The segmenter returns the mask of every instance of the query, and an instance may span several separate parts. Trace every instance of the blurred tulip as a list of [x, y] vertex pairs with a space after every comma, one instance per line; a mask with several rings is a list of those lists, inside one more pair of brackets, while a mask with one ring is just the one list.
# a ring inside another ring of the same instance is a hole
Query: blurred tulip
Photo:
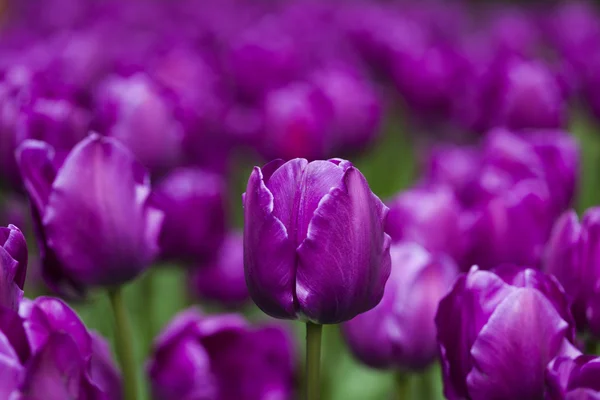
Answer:
[[179, 313], [157, 338], [147, 368], [154, 398], [158, 400], [189, 399], [204, 399], [227, 400], [243, 399], [252, 400], [291, 398], [294, 384], [294, 366], [293, 341], [287, 332], [274, 325], [264, 325], [256, 328], [250, 327], [242, 317], [234, 314], [222, 315], [203, 315], [196, 309], [192, 308]]
[[383, 231], [388, 209], [371, 191], [365, 178], [350, 162], [339, 159], [309, 162], [304, 159], [294, 159], [287, 162], [275, 160], [261, 168], [255, 167], [249, 179], [244, 199], [245, 224], [244, 229], [244, 254], [246, 279], [251, 297], [264, 312], [276, 318], [295, 319], [301, 317], [320, 324], [331, 324], [346, 321], [374, 307], [380, 302], [390, 271], [389, 245], [392, 239]]
[[463, 254], [465, 249], [464, 236], [461, 231], [461, 207], [454, 194], [449, 188], [442, 186], [432, 186], [428, 187], [419, 187], [402, 192], [387, 203], [390, 209], [386, 223], [386, 231], [394, 242], [405, 241], [416, 242], [429, 251], [435, 253], [445, 253], [458, 260]]
[[108, 351], [106, 340], [94, 333], [90, 333], [72, 310], [62, 300], [46, 297], [40, 297], [33, 301], [23, 300], [18, 314], [10, 309], [0, 308], [0, 351], [3, 355], [1, 364], [4, 378], [0, 386], [0, 394], [7, 399], [49, 400], [78, 399], [121, 399], [121, 379]]
[[382, 301], [373, 309], [357, 316], [343, 325], [344, 336], [354, 354], [367, 365], [380, 368], [394, 367], [401, 370], [422, 370], [434, 361], [438, 353], [434, 319], [439, 300], [446, 295], [459, 273], [457, 266], [448, 256], [434, 256], [416, 243], [393, 244], [391, 248], [392, 270]]
[[19, 163], [31, 201], [41, 251], [44, 279], [56, 291], [82, 294], [85, 288], [91, 286], [115, 286], [133, 279], [148, 267], [158, 250], [157, 240], [164, 215], [149, 203], [150, 184], [144, 169], [135, 160], [130, 152], [116, 140], [92, 134], [77, 145], [69, 154], [62, 165], [56, 165], [54, 149], [46, 143], [32, 140], [25, 141], [18, 150]]
[[580, 355], [576, 357], [559, 357], [552, 363], [547, 374], [550, 388], [546, 399], [551, 400], [592, 400], [600, 398], [600, 357], [589, 355]]
[[566, 297], [560, 286], [553, 278], [539, 271], [506, 265], [493, 272], [480, 270], [474, 266], [466, 275], [459, 277], [451, 291], [440, 303], [436, 317], [444, 383], [444, 394], [449, 399], [544, 399], [546, 366], [557, 356], [573, 354], [574, 326]]
[[0, 273], [2, 277], [0, 280], [0, 306], [16, 310], [23, 296], [23, 289], [26, 277], [27, 267], [28, 252], [25, 238], [19, 229], [12, 224], [7, 227], [0, 227]]
[[160, 172], [177, 165], [182, 152], [183, 129], [174, 118], [172, 108], [166, 100], [160, 94], [156, 87], [146, 75], [138, 74], [128, 78], [116, 77], [108, 78], [97, 90], [96, 101], [98, 124], [105, 133], [122, 141], [134, 154], [139, 161], [147, 168], [154, 172]]
[[521, 61], [515, 61], [509, 63], [504, 74], [499, 95], [498, 107], [496, 111], [497, 125], [516, 130], [529, 129], [542, 129], [563, 128], [567, 122], [567, 103], [564, 98], [557, 77], [543, 64], [539, 62]]
[[227, 218], [226, 213], [226, 202], [227, 188], [223, 178], [215, 174], [198, 169], [186, 168], [181, 168], [173, 171], [158, 184], [154, 192], [156, 204], [164, 213], [163, 223], [159, 238], [162, 258], [170, 260], [199, 263], [211, 259], [218, 250], [225, 236]]
[[70, 150], [80, 141], [86, 137], [89, 131], [91, 117], [88, 112], [65, 99], [56, 99], [38, 98], [29, 106], [22, 111], [18, 126], [18, 135], [17, 139], [18, 144], [27, 139], [34, 139], [43, 141], [48, 143], [55, 148], [58, 157], [64, 159]]
[[243, 236], [242, 232], [230, 232], [225, 239], [215, 256], [207, 262], [198, 265], [190, 272], [191, 276], [191, 290], [197, 297], [207, 300], [213, 300], [229, 306], [239, 306], [249, 300], [249, 295], [244, 273]]
[[372, 86], [363, 78], [349, 68], [326, 68], [315, 73], [313, 80], [317, 88], [322, 91], [326, 99], [331, 103], [333, 112], [332, 128], [335, 136], [339, 142], [338, 146], [349, 151], [355, 151], [362, 150], [372, 142], [380, 131], [382, 115], [382, 106]]
[[302, 82], [295, 82], [267, 94], [263, 107], [264, 134], [260, 151], [268, 158], [281, 158], [288, 160], [297, 157], [304, 157], [312, 160], [329, 156], [337, 144], [332, 128], [331, 104], [321, 91], [312, 85]]

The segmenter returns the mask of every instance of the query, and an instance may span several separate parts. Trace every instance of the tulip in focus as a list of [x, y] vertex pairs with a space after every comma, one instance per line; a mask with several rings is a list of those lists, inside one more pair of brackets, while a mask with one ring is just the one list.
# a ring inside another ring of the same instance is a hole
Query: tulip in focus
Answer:
[[214, 257], [208, 261], [197, 265], [190, 271], [191, 279], [191, 291], [200, 299], [216, 301], [228, 306], [238, 306], [243, 304], [249, 299], [249, 295], [244, 273], [243, 234], [240, 232], [231, 231], [227, 236]]
[[432, 254], [417, 244], [407, 242], [392, 245], [391, 250], [392, 268], [382, 301], [373, 309], [357, 316], [343, 325], [344, 335], [352, 351], [361, 361], [370, 366], [378, 368], [396, 368], [402, 370], [422, 370], [434, 361], [438, 353], [434, 319], [440, 299], [446, 295], [458, 275], [458, 268], [451, 258]]
[[191, 263], [201, 263], [211, 259], [217, 252], [225, 236], [226, 226], [226, 200], [227, 188], [223, 178], [218, 175], [200, 169], [188, 168], [181, 168], [173, 171], [158, 184], [154, 192], [156, 204], [164, 213], [164, 219], [159, 238], [162, 259]]
[[294, 367], [293, 340], [285, 330], [275, 325], [264, 325], [252, 328], [241, 316], [235, 314], [217, 315], [203, 315], [199, 310], [192, 308], [178, 314], [156, 339], [147, 370], [152, 389], [153, 398], [157, 400], [196, 399], [227, 400], [239, 400], [292, 399], [294, 381]]
[[537, 270], [505, 265], [493, 271], [483, 271], [475, 267], [456, 281], [450, 293], [442, 299], [435, 318], [441, 355], [445, 397], [450, 400], [466, 399], [471, 400], [544, 399], [546, 389], [545, 380], [546, 367], [555, 357], [572, 355], [577, 352], [572, 344], [574, 337], [574, 324], [567, 299], [562, 289], [555, 279]]
[[148, 267], [158, 250], [157, 239], [162, 221], [162, 213], [150, 204], [150, 182], [144, 169], [134, 158], [130, 151], [116, 140], [92, 134], [78, 144], [68, 155], [62, 165], [57, 165], [54, 149], [45, 142], [27, 140], [18, 148], [18, 159], [27, 191], [30, 196], [42, 258], [43, 275], [48, 285], [56, 291], [81, 294], [89, 286], [116, 286], [132, 280]]
[[304, 159], [294, 159], [287, 162], [275, 160], [261, 168], [255, 167], [250, 177], [244, 199], [244, 254], [246, 279], [251, 297], [264, 312], [276, 318], [305, 319], [320, 324], [331, 324], [345, 321], [376, 306], [380, 301], [390, 272], [389, 237], [383, 230], [388, 209], [371, 191], [365, 178], [350, 162], [338, 159], [308, 162]]

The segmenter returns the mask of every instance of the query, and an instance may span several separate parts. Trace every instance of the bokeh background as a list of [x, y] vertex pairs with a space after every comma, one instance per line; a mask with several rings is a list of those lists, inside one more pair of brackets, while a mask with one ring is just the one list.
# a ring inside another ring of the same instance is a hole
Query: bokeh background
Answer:
[[[386, 200], [420, 180], [431, 146], [448, 143], [464, 146], [480, 143], [490, 129], [500, 125], [519, 132], [536, 128], [568, 130], [580, 143], [582, 161], [575, 207], [580, 211], [600, 202], [600, 135], [596, 126], [600, 113], [600, 24], [595, 3], [575, 2], [394, 1], [212, 0], [4, 0], [0, 36], [0, 172], [2, 190], [0, 223], [25, 226], [35, 261], [35, 251], [28, 208], [12, 155], [19, 142], [27, 138], [44, 139], [66, 150], [91, 131], [120, 138], [151, 171], [154, 185], [178, 166], [196, 166], [219, 175], [228, 184], [226, 225], [233, 229], [243, 227], [241, 199], [251, 168], [277, 157], [348, 158], [364, 173], [374, 193]], [[217, 302], [200, 301], [190, 289], [188, 272], [174, 262], [160, 262], [125, 290], [134, 324], [139, 365], [144, 364], [151, 339], [179, 310], [195, 302], [211, 313], [232, 310]], [[370, 370], [351, 357], [336, 326], [325, 326], [323, 348], [323, 399], [383, 399], [393, 390], [395, 372]], [[92, 291], [87, 301], [71, 303], [88, 326], [113, 339], [111, 311], [105, 293]], [[48, 292], [33, 262], [29, 270], [25, 294], [31, 298]], [[433, 398], [442, 398], [439, 366], [429, 370]], [[255, 321], [268, 318], [248, 302], [236, 309]], [[298, 339], [298, 364], [302, 364], [304, 325], [289, 322]], [[414, 380], [415, 392], [422, 381]]]

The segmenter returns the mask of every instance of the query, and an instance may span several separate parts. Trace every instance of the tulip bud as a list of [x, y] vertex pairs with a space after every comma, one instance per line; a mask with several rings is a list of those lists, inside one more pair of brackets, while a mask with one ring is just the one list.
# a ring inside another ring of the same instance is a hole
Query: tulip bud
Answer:
[[390, 271], [389, 245], [392, 239], [383, 231], [388, 208], [372, 193], [364, 176], [346, 160], [313, 161], [309, 163], [306, 159], [294, 159], [287, 162], [275, 160], [261, 168], [255, 167], [250, 177], [244, 199], [244, 252], [246, 280], [252, 300], [266, 313], [274, 317], [291, 319], [302, 318], [321, 324], [332, 324], [348, 320], [374, 307], [380, 302]]
[[185, 262], [204, 262], [212, 258], [219, 248], [225, 236], [226, 224], [226, 201], [227, 187], [221, 176], [198, 169], [182, 168], [173, 171], [158, 184], [154, 193], [157, 206], [164, 212], [164, 219], [159, 239], [162, 258]]
[[230, 232], [219, 249], [216, 255], [210, 261], [197, 265], [191, 272], [191, 290], [201, 299], [217, 301], [230, 306], [236, 306], [244, 303], [249, 299], [249, 295], [244, 273], [243, 238], [242, 233], [234, 232]]
[[458, 266], [447, 256], [434, 256], [417, 244], [408, 243], [396, 244], [391, 247], [392, 271], [386, 285], [383, 300], [374, 308], [343, 324], [344, 335], [353, 353], [364, 363], [372, 367], [420, 370], [426, 368], [437, 357], [437, 343], [434, 319], [439, 300], [446, 295], [458, 275]]
[[172, 110], [166, 100], [162, 98], [158, 90], [146, 76], [139, 74], [129, 78], [113, 77], [107, 80], [99, 87], [96, 100], [98, 112], [97, 118], [103, 130], [108, 135], [116, 138], [128, 147], [145, 167], [153, 171], [162, 171], [176, 165], [181, 155], [181, 143], [183, 139], [183, 129], [174, 118]]
[[445, 253], [457, 259], [463, 255], [465, 245], [462, 241], [463, 237], [460, 224], [461, 214], [461, 208], [453, 193], [449, 188], [442, 186], [430, 186], [411, 189], [401, 193], [388, 203], [390, 209], [386, 223], [386, 231], [394, 242], [405, 241], [411, 241], [419, 244], [429, 251], [435, 253]]
[[573, 352], [574, 324], [569, 311], [569, 304], [561, 287], [553, 278], [536, 270], [505, 265], [494, 272], [478, 270], [475, 266], [465, 275], [458, 278], [449, 294], [441, 300], [435, 320], [438, 332], [444, 382], [444, 394], [449, 399], [543, 399], [545, 392], [545, 372], [547, 364], [556, 357]]
[[548, 369], [547, 378], [549, 389], [546, 399], [551, 400], [591, 400], [600, 398], [600, 357], [589, 355], [579, 355], [575, 357], [559, 357], [551, 363]]
[[27, 140], [18, 148], [18, 160], [28, 193], [30, 197], [41, 251], [43, 274], [46, 281], [54, 290], [82, 294], [85, 288], [91, 286], [115, 286], [133, 279], [149, 265], [158, 250], [157, 239], [164, 215], [149, 203], [150, 183], [144, 169], [135, 160], [130, 152], [116, 140], [92, 134], [77, 145], [68, 155], [62, 165], [56, 165], [53, 148], [43, 142]]
[[22, 298], [27, 269], [28, 252], [25, 238], [19, 229], [12, 224], [7, 227], [0, 227], [0, 272], [3, 278], [0, 281], [0, 306], [14, 310], [18, 310], [18, 305]]
[[286, 331], [274, 325], [265, 325], [255, 328], [250, 327], [242, 317], [234, 314], [209, 316], [203, 315], [196, 309], [189, 309], [178, 314], [156, 339], [147, 370], [151, 384], [153, 397], [158, 400], [185, 399], [246, 399], [250, 400], [291, 398], [293, 389], [294, 367], [293, 341]]

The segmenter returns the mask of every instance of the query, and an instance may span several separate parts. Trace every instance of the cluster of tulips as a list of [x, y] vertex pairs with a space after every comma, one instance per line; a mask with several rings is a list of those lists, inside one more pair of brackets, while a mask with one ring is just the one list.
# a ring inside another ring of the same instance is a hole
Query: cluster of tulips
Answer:
[[[339, 325], [334, 335], [365, 368], [395, 375], [395, 387], [356, 397], [362, 400], [389, 398], [436, 400], [439, 385], [448, 400], [600, 400], [600, 204], [596, 178], [600, 141], [571, 134], [569, 124], [592, 126], [600, 113], [600, 13], [591, 3], [567, 2], [544, 7], [496, 3], [392, 1], [110, 0], [8, 0], [2, 10], [0, 33], [0, 345], [0, 400], [280, 400], [329, 398], [332, 385], [350, 386], [352, 377], [332, 373], [340, 360], [322, 326]], [[159, 327], [156, 320], [157, 304], [167, 302], [182, 296], [186, 305]], [[126, 292], [132, 287], [141, 300], [143, 329], [132, 323]], [[416, 167], [416, 179], [395, 188], [394, 174]], [[99, 293], [108, 297], [112, 314], [103, 315], [94, 304]], [[182, 275], [175, 290], [154, 276], [159, 273]], [[109, 331], [93, 330], [94, 321], [110, 319]], [[297, 324], [306, 325], [305, 343], [296, 333]], [[411, 375], [425, 383], [414, 388]], [[391, 160], [381, 168], [383, 153]]]

